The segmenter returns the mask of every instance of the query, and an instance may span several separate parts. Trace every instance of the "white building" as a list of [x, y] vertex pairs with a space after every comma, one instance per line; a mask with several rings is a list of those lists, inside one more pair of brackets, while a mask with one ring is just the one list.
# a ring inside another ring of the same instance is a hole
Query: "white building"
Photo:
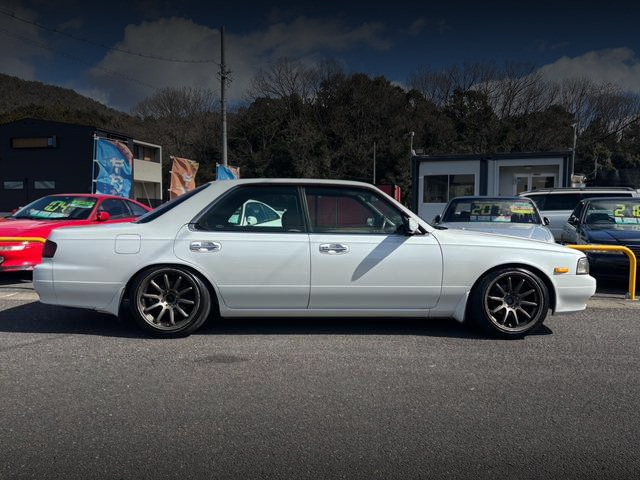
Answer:
[[559, 152], [491, 154], [431, 156], [425, 155], [416, 155], [412, 157], [412, 177], [413, 209], [422, 218], [431, 222], [435, 216], [442, 213], [444, 207], [450, 198], [467, 195], [508, 196], [515, 195], [523, 191], [539, 188], [571, 186], [572, 162], [572, 151]]

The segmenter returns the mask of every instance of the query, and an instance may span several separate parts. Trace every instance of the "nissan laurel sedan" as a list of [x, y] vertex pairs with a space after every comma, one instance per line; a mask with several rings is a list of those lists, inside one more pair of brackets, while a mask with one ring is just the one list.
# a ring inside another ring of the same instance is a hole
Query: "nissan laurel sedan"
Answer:
[[129, 222], [151, 210], [151, 208], [135, 200], [111, 195], [76, 193], [69, 194], [55, 194], [42, 197], [19, 209], [9, 216], [0, 220], [0, 272], [19, 271], [31, 271], [41, 260], [43, 243], [53, 229], [63, 227], [97, 225], [108, 223]]
[[[490, 335], [505, 338], [521, 337], [538, 329], [548, 314], [581, 311], [597, 288], [584, 253], [561, 245], [508, 236], [461, 230], [436, 228], [371, 184], [350, 181], [297, 179], [240, 179], [209, 182], [164, 204], [131, 223], [88, 228], [54, 229], [45, 243], [42, 263], [34, 269], [33, 283], [42, 303], [84, 308], [132, 318], [146, 333], [164, 338], [191, 335], [210, 317], [448, 317], [477, 326]], [[281, 214], [280, 222], [243, 223], [237, 212], [249, 201], [261, 202]]]

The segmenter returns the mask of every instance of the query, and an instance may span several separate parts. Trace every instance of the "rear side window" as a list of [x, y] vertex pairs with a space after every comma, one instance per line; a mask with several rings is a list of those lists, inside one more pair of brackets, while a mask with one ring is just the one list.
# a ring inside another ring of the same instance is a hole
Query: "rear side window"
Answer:
[[583, 194], [584, 199], [585, 198], [606, 197], [630, 197], [632, 196], [632, 192], [617, 192], [599, 193], [587, 192]]
[[541, 210], [549, 211], [568, 210], [573, 210], [582, 198], [582, 194], [570, 193], [566, 193], [564, 194], [552, 194], [548, 195], [545, 201], [544, 207], [541, 207]]

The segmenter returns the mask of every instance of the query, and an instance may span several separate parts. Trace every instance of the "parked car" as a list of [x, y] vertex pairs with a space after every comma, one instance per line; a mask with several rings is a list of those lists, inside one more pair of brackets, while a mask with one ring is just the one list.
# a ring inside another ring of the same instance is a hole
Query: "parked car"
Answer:
[[[632, 250], [636, 257], [640, 255], [640, 198], [616, 197], [593, 198], [581, 200], [569, 217], [562, 234], [562, 240], [567, 243], [583, 244], [616, 245], [625, 246]], [[625, 276], [629, 275], [629, 260], [624, 252], [602, 251], [586, 252], [594, 272], [601, 274], [608, 274]]]
[[128, 222], [151, 210], [151, 208], [135, 200], [109, 195], [70, 193], [72, 194], [58, 194], [42, 197], [16, 211], [8, 217], [0, 218], [0, 272], [33, 270], [34, 266], [41, 261], [43, 242], [54, 228]]
[[554, 243], [554, 238], [548, 227], [549, 221], [541, 216], [533, 200], [517, 196], [508, 197], [464, 196], [451, 199], [445, 207], [442, 215], [437, 215], [434, 219], [434, 224], [444, 227], [515, 236]]
[[564, 188], [544, 188], [522, 192], [518, 195], [529, 198], [535, 201], [541, 214], [549, 219], [549, 228], [557, 242], [561, 242], [562, 232], [565, 224], [571, 213], [580, 200], [587, 198], [613, 196], [633, 197], [638, 196], [638, 192], [632, 188], [622, 187], [577, 187], [573, 188], [568, 187]]
[[[584, 253], [555, 244], [508, 236], [435, 228], [376, 187], [366, 183], [332, 180], [290, 179], [244, 179], [209, 182], [160, 206], [131, 223], [91, 228], [54, 229], [44, 247], [43, 262], [34, 269], [33, 285], [42, 303], [91, 309], [115, 315], [128, 315], [148, 333], [162, 337], [184, 336], [196, 331], [210, 317], [450, 317], [477, 325], [492, 335], [509, 338], [521, 337], [538, 329], [548, 314], [583, 310], [597, 287]], [[250, 198], [283, 212], [280, 226], [241, 225], [233, 215]]]

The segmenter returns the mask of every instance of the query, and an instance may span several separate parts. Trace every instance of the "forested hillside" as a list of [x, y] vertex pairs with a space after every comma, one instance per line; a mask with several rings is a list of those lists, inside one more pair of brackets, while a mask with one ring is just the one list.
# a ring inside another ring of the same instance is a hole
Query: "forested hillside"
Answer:
[[[508, 64], [501, 69], [489, 64], [456, 65], [445, 71], [418, 70], [403, 89], [384, 78], [344, 72], [336, 62], [326, 61], [310, 67], [294, 59], [283, 58], [257, 73], [243, 105], [228, 111], [227, 122], [228, 164], [240, 167], [242, 177], [318, 177], [373, 181], [375, 159], [375, 182], [400, 185], [407, 203], [410, 198], [410, 150], [429, 155], [449, 155], [483, 153], [568, 151], [575, 145], [575, 172], [586, 175], [587, 183], [604, 185], [625, 184], [640, 187], [640, 97], [610, 84], [595, 84], [579, 77], [558, 83], [547, 80], [540, 71], [528, 65]], [[162, 146], [167, 176], [172, 154], [199, 162], [197, 183], [212, 180], [222, 152], [222, 121], [219, 96], [208, 89], [165, 88], [134, 106], [130, 114], [116, 111], [70, 90], [0, 75], [0, 123], [27, 117], [84, 124], [119, 131]]]

